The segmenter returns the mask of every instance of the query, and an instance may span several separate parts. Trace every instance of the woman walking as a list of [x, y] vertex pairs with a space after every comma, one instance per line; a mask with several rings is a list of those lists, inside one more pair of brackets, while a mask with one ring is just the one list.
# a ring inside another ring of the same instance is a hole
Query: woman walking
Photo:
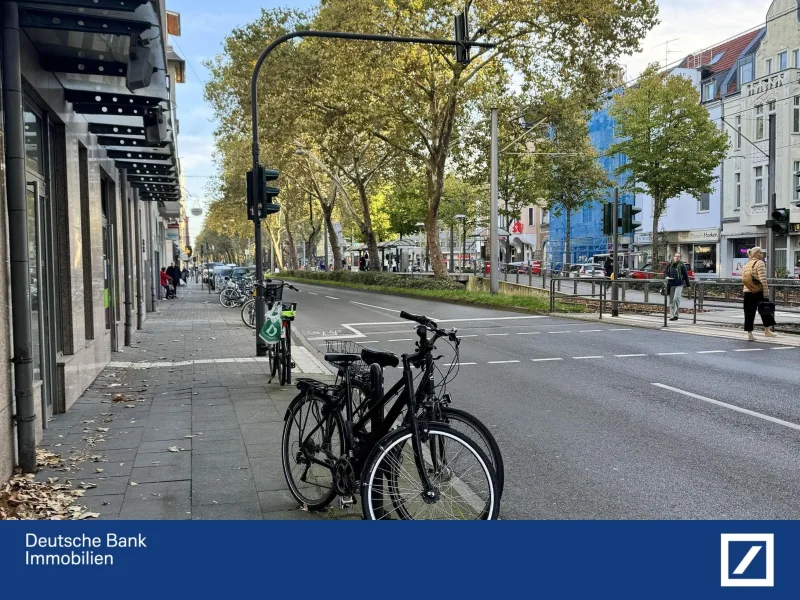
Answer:
[[762, 323], [764, 327], [766, 337], [777, 337], [772, 330], [775, 323], [771, 311], [759, 311], [759, 306], [768, 296], [769, 291], [763, 250], [757, 246], [748, 251], [749, 260], [744, 267], [742, 276], [744, 296], [743, 304], [744, 312], [744, 328], [747, 333], [749, 341], [754, 341], [753, 331], [756, 312], [760, 312]]

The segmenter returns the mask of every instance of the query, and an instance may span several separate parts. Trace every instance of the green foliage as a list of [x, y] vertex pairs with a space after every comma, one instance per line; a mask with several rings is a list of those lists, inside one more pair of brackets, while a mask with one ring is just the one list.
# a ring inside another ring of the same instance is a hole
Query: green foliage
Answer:
[[[659, 221], [669, 200], [685, 193], [700, 199], [702, 193], [712, 193], [712, 185], [715, 180], [714, 170], [725, 157], [729, 143], [728, 136], [715, 125], [706, 109], [700, 102], [699, 94], [691, 81], [686, 78], [659, 71], [657, 65], [651, 65], [644, 73], [635, 87], [631, 87], [615, 98], [608, 112], [616, 122], [616, 136], [623, 140], [609, 148], [609, 153], [618, 153], [627, 157], [627, 161], [617, 169], [617, 174], [627, 174], [629, 178], [626, 188], [647, 193], [654, 199], [653, 231], [659, 231]], [[654, 244], [653, 262], [659, 260], [658, 245]]]
[[333, 272], [309, 271], [290, 271], [285, 274], [292, 278], [320, 281], [338, 282], [344, 284], [357, 284], [362, 286], [383, 287], [402, 289], [453, 290], [464, 290], [464, 285], [451, 279], [446, 279], [424, 276], [400, 275], [378, 271], [356, 271], [342, 270]]

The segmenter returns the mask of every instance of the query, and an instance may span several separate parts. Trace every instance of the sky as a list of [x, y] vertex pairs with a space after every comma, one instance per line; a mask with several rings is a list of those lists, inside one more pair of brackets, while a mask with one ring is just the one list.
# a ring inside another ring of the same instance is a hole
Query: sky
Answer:
[[[261, 7], [272, 8], [279, 6], [307, 9], [316, 4], [311, 0], [287, 0], [282, 2], [250, 0], [226, 0], [222, 3], [209, 0], [167, 0], [167, 9], [181, 14], [181, 37], [170, 37], [174, 48], [186, 61], [186, 83], [177, 85], [177, 114], [180, 125], [178, 147], [186, 182], [185, 192], [187, 212], [197, 205], [204, 208], [209, 196], [207, 189], [208, 176], [215, 171], [213, 160], [213, 132], [215, 127], [213, 113], [203, 98], [203, 85], [209, 74], [202, 64], [221, 52], [224, 38], [233, 28], [244, 25], [258, 17]], [[762, 24], [772, 0], [660, 0], [660, 23], [642, 42], [641, 53], [622, 59], [629, 80], [635, 77], [651, 62], [669, 63]], [[191, 240], [201, 231], [203, 218], [189, 215]]]

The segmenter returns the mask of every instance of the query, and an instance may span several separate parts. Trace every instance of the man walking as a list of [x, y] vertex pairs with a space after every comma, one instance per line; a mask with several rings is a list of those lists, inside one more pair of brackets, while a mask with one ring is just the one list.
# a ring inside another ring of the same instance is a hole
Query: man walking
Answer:
[[613, 262], [610, 255], [605, 258], [603, 267], [605, 276], [608, 280], [605, 285], [606, 292], [612, 284], [613, 268]]
[[677, 321], [679, 317], [680, 301], [684, 285], [690, 285], [687, 268], [681, 259], [681, 253], [677, 253], [673, 256], [673, 260], [667, 265], [664, 275], [666, 282], [671, 317], [670, 321]]

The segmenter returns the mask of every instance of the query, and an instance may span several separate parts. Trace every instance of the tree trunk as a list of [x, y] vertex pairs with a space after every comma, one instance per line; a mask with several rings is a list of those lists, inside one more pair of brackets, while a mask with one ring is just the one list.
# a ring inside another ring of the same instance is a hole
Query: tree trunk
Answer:
[[566, 210], [566, 222], [565, 245], [565, 269], [569, 263], [570, 264], [572, 259], [571, 254], [571, 211], [568, 207]]
[[297, 269], [297, 257], [295, 245], [293, 236], [290, 229], [287, 225], [286, 231], [287, 247], [287, 255], [288, 261], [287, 261], [289, 269]]
[[438, 278], [447, 278], [447, 270], [445, 260], [440, 248], [439, 240], [438, 210], [443, 190], [444, 170], [439, 168], [439, 161], [432, 159], [426, 171], [427, 178], [428, 208], [425, 220], [427, 250], [434, 276]]
[[324, 224], [328, 232], [328, 239], [333, 257], [334, 270], [341, 270], [343, 266], [342, 263], [342, 256], [338, 238], [335, 231], [332, 216], [333, 210], [333, 206], [328, 207], [324, 205], [322, 205]]
[[659, 250], [659, 244], [658, 227], [660, 218], [659, 201], [654, 195], [653, 202], [653, 216], [652, 251], [652, 255], [651, 262], [654, 267], [658, 264], [660, 255]]
[[366, 243], [369, 255], [369, 270], [381, 270], [382, 266], [379, 259], [379, 255], [377, 247], [377, 240], [372, 226], [368, 195], [363, 182], [357, 173], [357, 187], [362, 210], [363, 220], [361, 226], [361, 231]]

